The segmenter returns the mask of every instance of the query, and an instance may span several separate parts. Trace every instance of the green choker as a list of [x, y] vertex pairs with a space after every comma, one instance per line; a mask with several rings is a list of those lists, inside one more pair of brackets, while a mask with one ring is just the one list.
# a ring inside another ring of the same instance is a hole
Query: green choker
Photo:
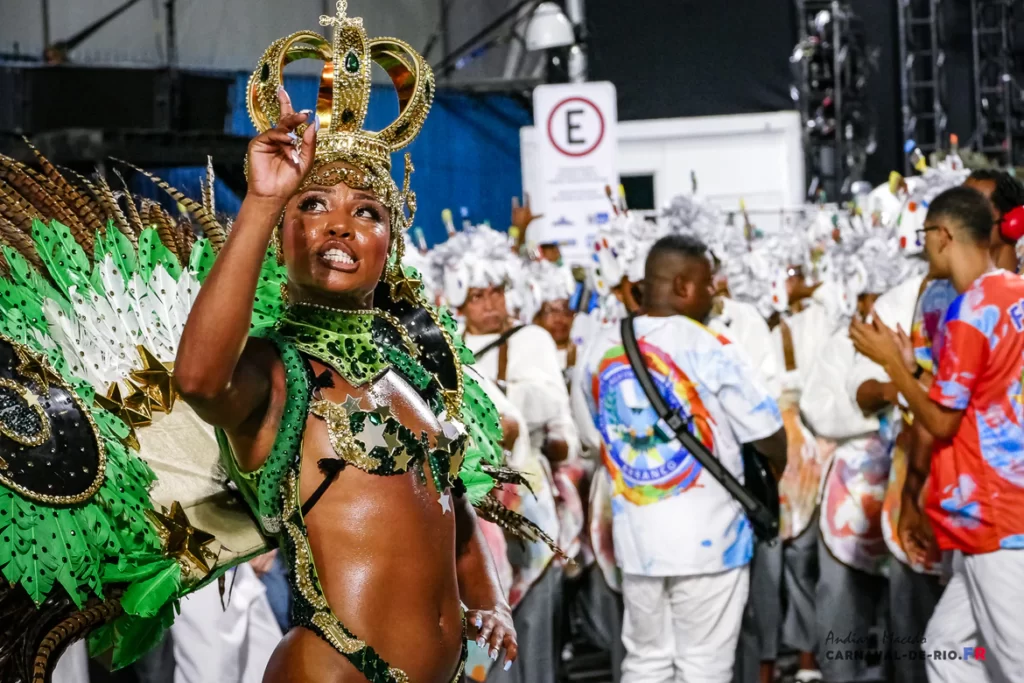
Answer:
[[386, 314], [376, 309], [355, 311], [348, 311], [304, 304], [287, 307], [277, 325], [277, 333], [292, 342], [299, 351], [329, 365], [355, 388], [372, 381], [392, 366], [402, 372], [418, 390], [425, 390], [433, 379], [414, 358], [415, 348], [401, 326], [391, 321]]

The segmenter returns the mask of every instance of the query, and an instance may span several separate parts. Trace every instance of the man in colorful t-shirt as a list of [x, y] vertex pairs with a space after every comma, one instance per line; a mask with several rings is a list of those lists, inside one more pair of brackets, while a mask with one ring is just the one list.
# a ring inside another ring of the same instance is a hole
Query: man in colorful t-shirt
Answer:
[[940, 442], [932, 457], [927, 510], [940, 548], [955, 552], [954, 573], [927, 627], [926, 650], [942, 651], [984, 648], [984, 655], [956, 661], [927, 659], [929, 681], [1024, 681], [1024, 654], [1018, 645], [1024, 637], [1018, 612], [1024, 603], [1024, 427], [1024, 282], [1018, 275], [994, 269], [989, 249], [992, 221], [991, 204], [974, 189], [963, 187], [946, 191], [932, 202], [924, 225], [925, 247], [934, 277], [948, 277], [960, 295], [949, 307], [942, 334], [935, 348], [936, 369], [934, 382], [928, 392], [918, 383], [894, 334], [880, 323], [854, 325], [850, 334], [859, 350], [883, 365], [910, 407], [917, 421]]
[[[617, 325], [604, 328], [584, 356], [581, 375], [588, 392], [589, 410], [602, 438], [602, 454], [613, 489], [613, 532], [616, 559], [622, 571], [625, 608], [623, 683], [678, 679], [725, 683], [731, 680], [734, 655], [749, 587], [748, 566], [753, 550], [753, 532], [739, 505], [679, 442], [651, 407], [629, 364]], [[693, 238], [675, 235], [660, 239], [648, 256], [644, 288], [646, 314], [634, 320], [639, 346], [666, 403], [692, 417], [691, 430], [738, 477], [742, 477], [741, 444], [750, 443], [767, 457], [780, 475], [785, 466], [786, 442], [778, 407], [740, 351], [693, 320], [705, 318], [711, 306], [711, 268], [704, 245]], [[670, 606], [672, 629], [666, 636], [665, 605]]]

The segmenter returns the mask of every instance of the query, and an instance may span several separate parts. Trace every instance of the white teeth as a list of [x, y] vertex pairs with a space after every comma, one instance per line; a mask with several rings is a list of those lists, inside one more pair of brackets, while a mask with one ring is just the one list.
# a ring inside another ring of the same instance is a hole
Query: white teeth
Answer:
[[355, 262], [348, 253], [339, 249], [330, 249], [321, 256], [328, 261], [350, 264]]

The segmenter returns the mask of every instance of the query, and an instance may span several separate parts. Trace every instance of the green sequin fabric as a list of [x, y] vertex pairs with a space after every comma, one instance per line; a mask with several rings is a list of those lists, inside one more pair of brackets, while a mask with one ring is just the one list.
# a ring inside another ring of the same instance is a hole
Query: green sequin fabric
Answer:
[[350, 384], [355, 387], [365, 385], [381, 374], [390, 365], [375, 343], [373, 329], [376, 318], [372, 311], [336, 312], [302, 305], [287, 308], [277, 326], [277, 332], [281, 337], [290, 341], [298, 351], [323, 361], [332, 367]]

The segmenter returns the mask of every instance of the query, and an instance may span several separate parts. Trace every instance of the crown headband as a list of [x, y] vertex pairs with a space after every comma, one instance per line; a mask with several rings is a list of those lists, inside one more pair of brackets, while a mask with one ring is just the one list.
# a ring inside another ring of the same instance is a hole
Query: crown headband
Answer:
[[[420, 132], [432, 105], [435, 89], [433, 72], [423, 58], [406, 42], [393, 38], [368, 39], [361, 17], [347, 17], [347, 0], [337, 2], [337, 16], [320, 16], [320, 24], [334, 27], [333, 42], [313, 31], [301, 31], [276, 41], [266, 50], [249, 82], [248, 107], [250, 117], [259, 132], [268, 131], [281, 116], [276, 92], [283, 83], [283, 71], [288, 64], [303, 59], [316, 59], [324, 62], [316, 110], [321, 122], [316, 154], [318, 159], [337, 153], [362, 157], [390, 170], [390, 154], [405, 148]], [[398, 96], [400, 114], [396, 120], [379, 132], [363, 130], [369, 103], [372, 79], [371, 67], [375, 62], [389, 74]]]
[[[280, 118], [279, 89], [283, 84], [285, 66], [303, 59], [315, 59], [323, 62], [316, 109], [321, 125], [317, 138], [314, 168], [306, 184], [318, 178], [316, 167], [340, 161], [356, 164], [368, 174], [367, 182], [392, 210], [392, 221], [399, 220], [407, 226], [412, 218], [405, 215], [404, 206], [415, 211], [415, 198], [408, 188], [412, 166], [407, 157], [405, 168], [406, 177], [401, 192], [390, 175], [392, 154], [407, 147], [422, 130], [434, 98], [435, 84], [432, 69], [409, 44], [394, 38], [368, 38], [361, 18], [347, 16], [347, 0], [338, 0], [336, 16], [320, 16], [320, 25], [333, 27], [332, 41], [313, 31], [301, 31], [277, 40], [266, 50], [248, 83], [247, 104], [249, 116], [259, 133], [269, 131]], [[374, 62], [383, 68], [392, 80], [399, 101], [399, 114], [395, 121], [379, 132], [364, 130], [372, 83], [372, 66]], [[344, 180], [343, 174], [335, 174], [336, 179]]]

